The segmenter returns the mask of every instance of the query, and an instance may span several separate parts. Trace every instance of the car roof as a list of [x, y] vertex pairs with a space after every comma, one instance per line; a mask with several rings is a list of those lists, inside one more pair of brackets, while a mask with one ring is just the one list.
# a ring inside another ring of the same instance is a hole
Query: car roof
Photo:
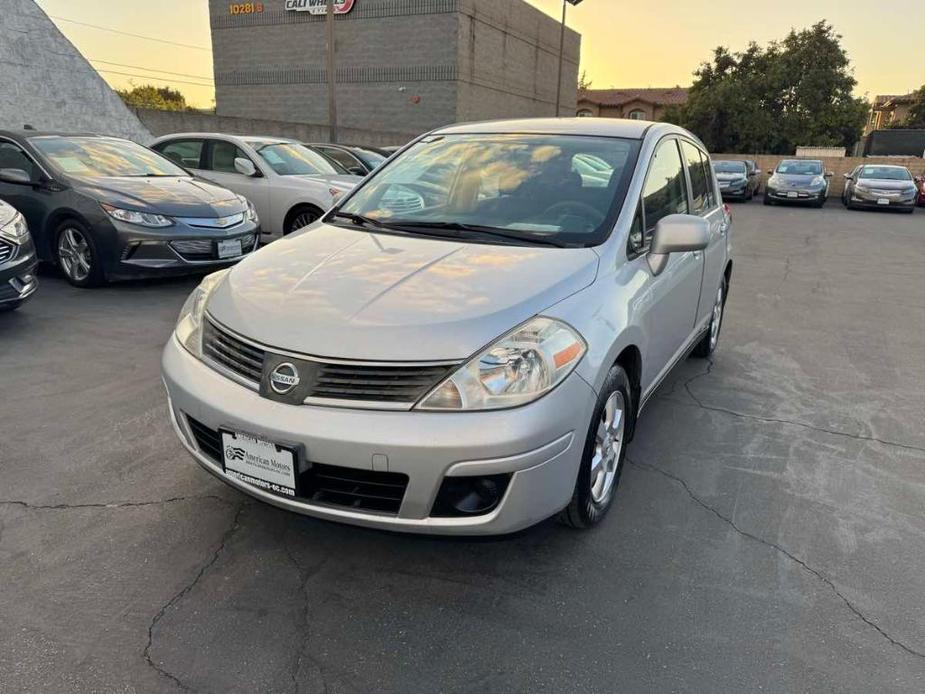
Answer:
[[127, 139], [114, 136], [106, 135], [98, 133], [86, 132], [41, 131], [21, 129], [23, 130], [0, 130], [0, 136], [15, 138], [54, 137], [93, 137], [113, 139]]
[[240, 141], [246, 143], [264, 142], [285, 143], [298, 143], [298, 141], [290, 138], [275, 136], [269, 136], [243, 135], [215, 132], [180, 132], [156, 137], [155, 141], [160, 142], [167, 139], [184, 139], [207, 138], [214, 138]]
[[536, 134], [596, 136], [635, 139], [643, 139], [648, 131], [673, 132], [690, 136], [686, 131], [673, 125], [640, 120], [603, 118], [529, 118], [525, 119], [499, 120], [456, 124], [434, 130], [431, 134]]

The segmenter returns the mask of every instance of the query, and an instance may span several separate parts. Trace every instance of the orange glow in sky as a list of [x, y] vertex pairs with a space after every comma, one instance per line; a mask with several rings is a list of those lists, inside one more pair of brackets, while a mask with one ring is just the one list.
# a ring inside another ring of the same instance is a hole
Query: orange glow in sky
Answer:
[[[920, 0], [892, 0], [887, 4], [873, 5], [867, 0], [779, 0], [745, 3], [740, 0], [650, 0], [644, 3], [627, 0], [586, 0], [577, 7], [569, 7], [569, 26], [582, 33], [582, 67], [597, 88], [690, 85], [691, 74], [718, 44], [739, 51], [752, 39], [762, 43], [784, 36], [792, 27], [803, 28], [825, 18], [842, 34], [858, 80], [857, 95], [905, 93], [925, 84], [925, 55], [912, 46], [922, 46], [925, 8]], [[119, 88], [147, 82], [179, 88], [193, 106], [210, 107], [213, 99], [208, 2], [199, 0], [38, 0], [38, 4], [51, 15], [198, 47], [206, 50], [157, 43], [107, 32], [55, 19], [60, 29], [76, 45], [112, 85]], [[556, 19], [561, 13], [561, 0], [527, 0]]]

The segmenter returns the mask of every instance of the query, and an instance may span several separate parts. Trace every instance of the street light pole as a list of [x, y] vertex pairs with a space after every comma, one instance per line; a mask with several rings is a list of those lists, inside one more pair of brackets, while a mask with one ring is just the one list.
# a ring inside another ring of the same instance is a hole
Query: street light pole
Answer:
[[337, 129], [337, 116], [335, 82], [335, 36], [334, 32], [335, 0], [327, 0], [326, 24], [327, 50], [326, 68], [328, 80], [329, 124], [329, 141], [335, 144], [338, 140]]
[[561, 95], [562, 77], [564, 57], [564, 47], [566, 28], [566, 16], [568, 3], [576, 6], [584, 0], [563, 0], [561, 29], [560, 34], [559, 59], [558, 66], [558, 76], [556, 98], [556, 109], [555, 116], [560, 117], [561, 101]]

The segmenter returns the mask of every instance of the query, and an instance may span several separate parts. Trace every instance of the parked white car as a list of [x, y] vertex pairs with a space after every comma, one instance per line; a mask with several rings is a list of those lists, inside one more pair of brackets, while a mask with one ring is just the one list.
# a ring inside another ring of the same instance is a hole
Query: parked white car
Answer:
[[262, 223], [262, 242], [266, 243], [309, 225], [316, 220], [344, 194], [353, 188], [363, 177], [340, 174], [324, 156], [293, 140], [275, 137], [226, 135], [217, 133], [181, 133], [161, 137], [154, 141], [152, 148], [199, 176], [247, 197], [256, 208]]

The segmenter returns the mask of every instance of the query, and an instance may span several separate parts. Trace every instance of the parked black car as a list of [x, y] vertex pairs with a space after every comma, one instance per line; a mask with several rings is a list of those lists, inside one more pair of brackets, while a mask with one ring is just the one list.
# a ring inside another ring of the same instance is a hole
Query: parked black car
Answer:
[[900, 209], [908, 213], [914, 213], [919, 192], [918, 187], [911, 173], [906, 167], [893, 165], [860, 165], [850, 173], [845, 174], [846, 183], [842, 198], [843, 204], [849, 209], [865, 208]]
[[761, 183], [760, 172], [755, 162], [748, 160], [713, 160], [713, 166], [723, 199], [750, 200], [758, 193]]
[[769, 171], [770, 177], [765, 185], [764, 204], [768, 205], [780, 202], [809, 204], [821, 208], [827, 200], [830, 180], [833, 174], [825, 171], [822, 160], [785, 159], [780, 162], [774, 170]]
[[350, 174], [365, 176], [383, 163], [391, 155], [374, 147], [320, 143], [306, 144], [306, 145], [338, 163]]
[[11, 206], [0, 200], [0, 312], [16, 309], [36, 291], [38, 283], [35, 273], [37, 262], [34, 246], [25, 220], [21, 214]]
[[243, 197], [198, 178], [153, 150], [126, 140], [98, 135], [0, 131], [0, 197], [23, 214], [33, 235], [38, 259], [56, 263], [74, 286], [91, 287], [112, 279], [184, 273], [234, 263], [256, 248], [260, 225], [254, 207]]

